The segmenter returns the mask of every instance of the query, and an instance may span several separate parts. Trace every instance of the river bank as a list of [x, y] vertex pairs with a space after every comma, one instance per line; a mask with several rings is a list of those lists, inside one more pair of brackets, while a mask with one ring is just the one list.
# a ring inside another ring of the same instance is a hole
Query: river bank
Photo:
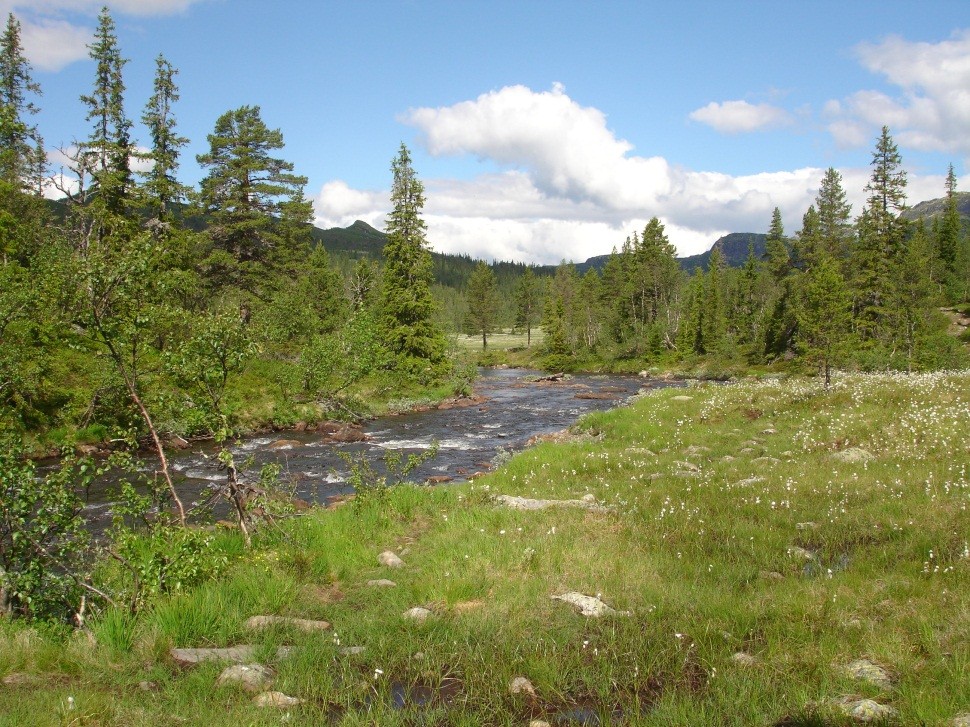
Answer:
[[[479, 480], [442, 487], [400, 486], [379, 500], [309, 513], [258, 533], [252, 553], [242, 553], [235, 533], [220, 534], [210, 548], [230, 560], [221, 576], [198, 587], [164, 596], [134, 617], [110, 611], [90, 620], [90, 632], [60, 636], [5, 623], [0, 628], [0, 712], [7, 724], [294, 724], [393, 725], [430, 724], [843, 725], [865, 716], [901, 724], [956, 725], [970, 709], [970, 544], [970, 487], [966, 433], [970, 428], [970, 373], [840, 376], [828, 391], [815, 380], [747, 380], [728, 387], [710, 384], [646, 392], [624, 408], [587, 415], [565, 436], [530, 447]], [[267, 668], [254, 692], [224, 676], [226, 661], [183, 665], [171, 648], [245, 646], [254, 651], [235, 652]], [[263, 629], [246, 625], [257, 614], [325, 621], [330, 627], [307, 632], [296, 622], [278, 621]]]

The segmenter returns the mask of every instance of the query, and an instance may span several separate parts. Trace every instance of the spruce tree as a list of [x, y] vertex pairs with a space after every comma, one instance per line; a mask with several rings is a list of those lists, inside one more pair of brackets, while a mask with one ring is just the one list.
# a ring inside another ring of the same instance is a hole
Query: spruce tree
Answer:
[[387, 242], [384, 247], [384, 266], [380, 304], [381, 317], [388, 347], [398, 358], [402, 369], [432, 380], [443, 373], [446, 364], [444, 335], [435, 321], [435, 304], [431, 291], [432, 281], [432, 260], [426, 239], [426, 225], [420, 214], [425, 203], [423, 185], [415, 173], [407, 147], [402, 143], [391, 165], [393, 179], [391, 193], [392, 210], [386, 221]]
[[946, 199], [943, 217], [939, 224], [937, 235], [937, 253], [943, 268], [944, 280], [950, 280], [956, 271], [956, 260], [961, 228], [961, 224], [956, 195], [957, 182], [954, 167], [950, 163], [945, 185]]
[[99, 24], [92, 43], [88, 46], [90, 58], [96, 63], [95, 79], [91, 94], [81, 96], [81, 100], [88, 108], [86, 119], [93, 124], [88, 140], [80, 145], [79, 174], [84, 182], [85, 175], [90, 175], [92, 185], [97, 191], [97, 204], [111, 215], [118, 216], [122, 215], [130, 201], [131, 182], [132, 178], [130, 162], [134, 149], [130, 136], [131, 124], [125, 113], [123, 69], [128, 60], [122, 57], [111, 14], [105, 6], [99, 16]]
[[11, 12], [0, 42], [0, 180], [21, 191], [37, 192], [37, 148], [43, 149], [43, 143], [36, 125], [29, 119], [40, 111], [29, 96], [40, 96], [42, 90], [32, 77], [30, 65], [24, 54], [21, 42], [21, 25]]
[[766, 249], [765, 256], [767, 269], [776, 283], [780, 283], [788, 274], [791, 269], [791, 259], [789, 251], [779, 208], [775, 207], [773, 211], [771, 221], [766, 238]]
[[143, 174], [145, 180], [144, 184], [148, 205], [156, 219], [166, 222], [171, 216], [171, 206], [180, 202], [187, 196], [188, 189], [178, 182], [176, 175], [179, 165], [180, 150], [189, 140], [178, 135], [175, 130], [176, 124], [172, 108], [179, 99], [179, 93], [173, 77], [179, 72], [160, 54], [156, 60], [156, 73], [154, 81], [154, 91], [143, 112], [142, 121], [148, 130], [153, 144], [147, 157], [152, 163], [151, 168]]
[[531, 347], [531, 334], [533, 326], [537, 323], [541, 309], [541, 283], [536, 277], [532, 267], [528, 267], [516, 283], [515, 293], [516, 317], [516, 325], [524, 327], [527, 334], [527, 347]]
[[487, 349], [487, 335], [495, 330], [499, 302], [496, 277], [491, 267], [483, 261], [479, 261], [469, 279], [467, 290], [467, 299], [468, 313], [467, 322], [469, 333], [482, 336], [483, 350]]
[[826, 171], [821, 183], [815, 202], [818, 218], [818, 243], [830, 257], [837, 261], [843, 261], [848, 255], [851, 248], [853, 233], [851, 217], [851, 206], [847, 201], [846, 194], [842, 186], [842, 177], [836, 169], [829, 167]]
[[867, 200], [858, 224], [858, 239], [851, 258], [852, 280], [856, 328], [862, 340], [870, 345], [878, 343], [888, 346], [893, 335], [890, 323], [894, 284], [894, 268], [898, 263], [905, 239], [906, 223], [898, 214], [905, 208], [906, 173], [901, 166], [901, 158], [888, 128], [883, 126], [872, 160], [872, 175], [866, 187]]

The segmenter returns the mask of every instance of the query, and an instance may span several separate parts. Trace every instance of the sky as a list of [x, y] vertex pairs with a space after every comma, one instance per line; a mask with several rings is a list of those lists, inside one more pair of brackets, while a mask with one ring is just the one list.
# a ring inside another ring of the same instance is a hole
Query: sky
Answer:
[[[402, 142], [411, 149], [415, 171], [425, 185], [428, 240], [433, 250], [481, 258], [553, 264], [607, 253], [656, 215], [681, 255], [697, 254], [728, 232], [765, 232], [777, 206], [789, 235], [797, 231], [827, 167], [839, 169], [855, 215], [860, 212], [875, 142], [882, 125], [889, 125], [907, 171], [910, 204], [942, 196], [948, 165], [954, 164], [960, 190], [970, 190], [970, 3], [966, 0], [710, 1], [432, 0], [109, 0], [125, 65], [127, 114], [137, 122], [151, 93], [156, 57], [161, 52], [179, 71], [178, 131], [189, 139], [178, 176], [194, 185], [204, 176], [194, 157], [208, 151], [207, 137], [221, 113], [246, 105], [258, 105], [266, 125], [282, 130], [286, 146], [280, 155], [306, 176], [318, 227], [347, 226], [359, 218], [380, 229], [389, 211], [390, 163]], [[37, 118], [55, 173], [61, 168], [63, 151], [91, 132], [78, 96], [91, 90], [95, 68], [87, 52], [102, 0], [0, 0], [0, 11], [19, 18], [26, 52], [43, 93]], [[135, 124], [135, 141], [147, 144], [146, 130]]]

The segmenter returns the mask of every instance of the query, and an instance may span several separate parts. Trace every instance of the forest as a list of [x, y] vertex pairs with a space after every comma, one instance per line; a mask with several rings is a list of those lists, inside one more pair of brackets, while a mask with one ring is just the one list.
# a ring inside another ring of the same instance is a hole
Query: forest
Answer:
[[[686, 275], [658, 217], [622, 241], [602, 268], [580, 273], [566, 261], [556, 269], [431, 255], [422, 214], [425, 191], [403, 143], [391, 162], [392, 204], [386, 223], [387, 241], [379, 255], [330, 257], [313, 236], [311, 204], [304, 195], [306, 180], [285, 157], [282, 131], [266, 127], [257, 104], [228, 110], [215, 121], [206, 152], [195, 159], [206, 174], [196, 189], [178, 181], [186, 139], [179, 134], [177, 69], [159, 54], [152, 94], [139, 116], [150, 137], [140, 152], [125, 96], [124, 59], [109, 11], [103, 10], [90, 52], [96, 74], [80, 96], [87, 110], [85, 135], [70, 151], [68, 176], [51, 174], [35, 117], [42, 95], [22, 48], [18, 21], [10, 15], [0, 43], [0, 425], [4, 508], [0, 525], [2, 568], [8, 573], [47, 548], [40, 533], [16, 539], [40, 501], [25, 499], [25, 483], [34, 479], [30, 456], [62, 452], [69, 460], [41, 498], [63, 535], [74, 527], [77, 503], [56, 486], [58, 477], [88, 477], [93, 464], [69, 458], [100, 445], [119, 455], [142, 447], [155, 451], [162, 465], [150, 501], [131, 501], [139, 514], [165, 501], [180, 524], [188, 517], [165, 469], [165, 448], [194, 437], [225, 440], [243, 431], [364, 415], [403, 400], [432, 399], [469, 392], [476, 363], [501, 363], [509, 353], [487, 349], [491, 333], [512, 328], [527, 336], [517, 362], [553, 370], [680, 371], [719, 377], [754, 369], [817, 374], [828, 381], [834, 368], [907, 371], [964, 367], [967, 343], [949, 334], [941, 307], [965, 308], [970, 294], [970, 241], [957, 205], [956, 174], [949, 168], [943, 214], [928, 221], [907, 221], [906, 172], [888, 126], [876, 141], [864, 209], [853, 215], [838, 170], [828, 169], [797, 233], [787, 235], [777, 208], [767, 224], [766, 254], [751, 252], [742, 268], [729, 267], [715, 250], [706, 269]], [[24, 613], [37, 612], [28, 578], [6, 601]], [[476, 336], [484, 351], [478, 359], [462, 356], [454, 341], [460, 333]], [[226, 462], [232, 500], [243, 510], [234, 463]], [[43, 193], [56, 182], [61, 198], [51, 203]], [[55, 578], [50, 563], [29, 578]]]

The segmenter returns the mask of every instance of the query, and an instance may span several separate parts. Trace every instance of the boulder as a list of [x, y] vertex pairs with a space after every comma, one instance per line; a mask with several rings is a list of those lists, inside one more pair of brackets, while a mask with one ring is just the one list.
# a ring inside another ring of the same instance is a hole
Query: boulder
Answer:
[[433, 615], [431, 611], [422, 607], [413, 607], [402, 614], [403, 618], [419, 623], [425, 622], [429, 617]]
[[868, 683], [883, 689], [889, 689], [892, 685], [892, 679], [888, 672], [882, 667], [866, 659], [860, 659], [852, 662], [844, 667], [844, 671], [850, 676], [854, 678]]
[[856, 447], [851, 447], [844, 450], [837, 452], [832, 455], [835, 459], [845, 462], [852, 463], [857, 463], [866, 462], [874, 458], [873, 454], [864, 449]]
[[846, 698], [835, 702], [838, 709], [846, 716], [858, 722], [866, 723], [884, 721], [893, 717], [896, 713], [892, 708], [870, 699], [858, 699]]
[[301, 441], [295, 440], [280, 439], [273, 442], [268, 445], [268, 449], [277, 450], [288, 450], [303, 446]]
[[453, 481], [453, 477], [446, 475], [437, 475], [426, 478], [425, 482], [429, 484], [441, 484]]
[[533, 499], [508, 495], [496, 495], [493, 500], [498, 504], [517, 510], [541, 510], [558, 507], [580, 508], [594, 512], [607, 512], [608, 508], [596, 503], [595, 498], [591, 499], [584, 498], [580, 500], [553, 500]]
[[[253, 661], [256, 648], [250, 644], [224, 648], [174, 648], [170, 650], [170, 654], [175, 662], [182, 666], [188, 666], [210, 661], [227, 661], [239, 664]], [[282, 658], [290, 654], [291, 648], [283, 646], [277, 650], [277, 658]]]

